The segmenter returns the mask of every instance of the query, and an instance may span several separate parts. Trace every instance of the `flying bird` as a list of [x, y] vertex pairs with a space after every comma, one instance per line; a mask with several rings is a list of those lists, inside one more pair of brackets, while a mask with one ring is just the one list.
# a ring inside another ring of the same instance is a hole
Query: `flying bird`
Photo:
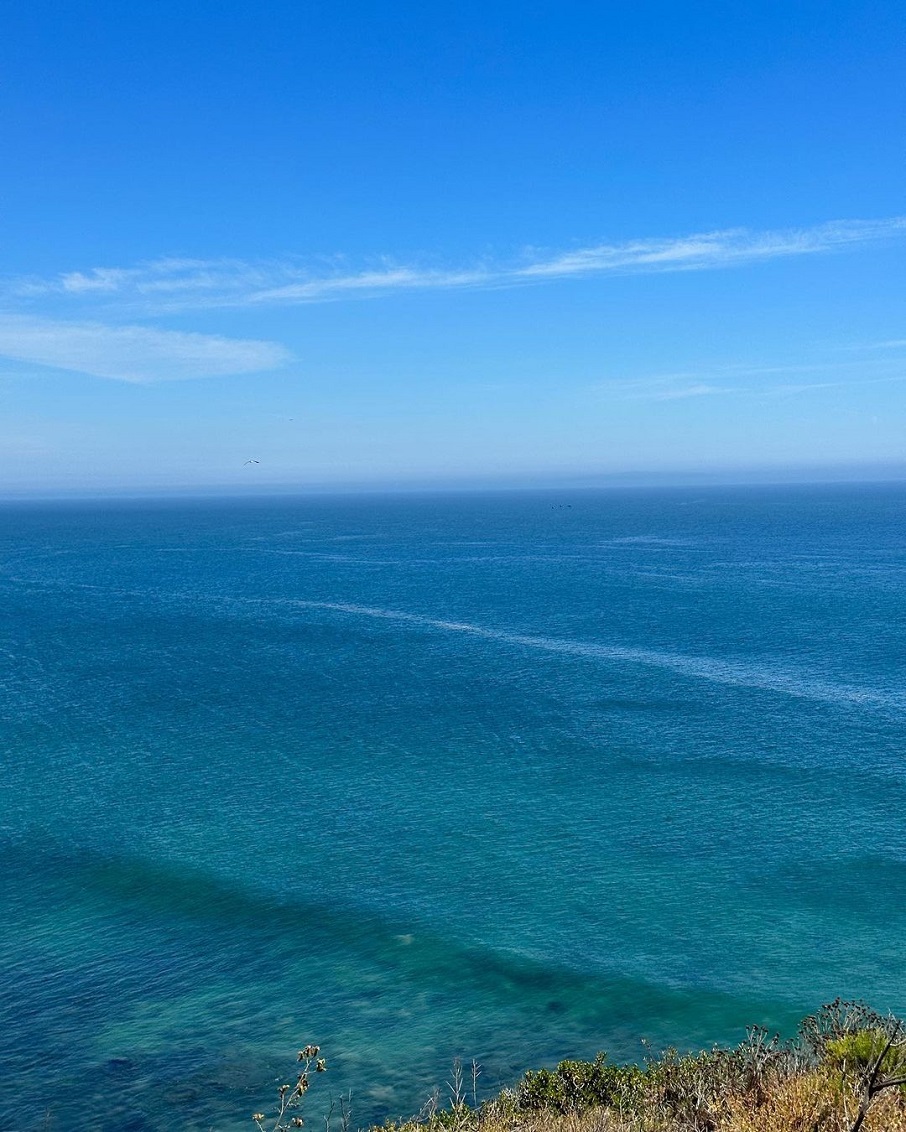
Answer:
[[249, 464], [258, 464], [261, 462], [257, 459], [249, 459], [244, 462], [243, 466], [245, 466]]

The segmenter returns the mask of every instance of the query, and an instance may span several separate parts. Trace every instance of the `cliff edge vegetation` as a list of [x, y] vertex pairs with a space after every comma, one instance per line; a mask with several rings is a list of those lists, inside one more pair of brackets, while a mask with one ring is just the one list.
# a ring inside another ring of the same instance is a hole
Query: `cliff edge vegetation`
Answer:
[[[612, 1064], [602, 1052], [594, 1061], [563, 1061], [555, 1068], [528, 1072], [515, 1088], [483, 1102], [478, 1100], [480, 1067], [454, 1064], [447, 1098], [432, 1097], [417, 1117], [385, 1125], [384, 1132], [906, 1132], [906, 1026], [894, 1016], [880, 1014], [862, 1003], [837, 999], [803, 1020], [794, 1039], [785, 1041], [759, 1028], [751, 1028], [738, 1046], [684, 1055], [672, 1049], [648, 1059], [644, 1065]], [[285, 1132], [305, 1125], [302, 1108], [312, 1073], [327, 1069], [317, 1047], [309, 1046], [300, 1052], [297, 1081], [280, 1086], [276, 1111], [270, 1116], [260, 1112], [252, 1117], [260, 1132]], [[327, 1119], [327, 1131], [349, 1132], [351, 1117], [346, 1105]]]

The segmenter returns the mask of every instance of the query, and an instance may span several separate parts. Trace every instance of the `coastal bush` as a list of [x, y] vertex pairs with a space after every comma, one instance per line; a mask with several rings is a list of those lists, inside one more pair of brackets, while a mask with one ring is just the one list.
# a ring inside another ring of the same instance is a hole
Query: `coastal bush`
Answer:
[[882, 1015], [863, 1002], [837, 998], [806, 1018], [800, 1023], [798, 1035], [799, 1044], [819, 1062], [827, 1060], [830, 1045], [844, 1038], [867, 1032], [876, 1032], [897, 1039], [903, 1030], [902, 1022], [892, 1015]]
[[849, 1034], [828, 1042], [826, 1048], [826, 1062], [829, 1068], [837, 1070], [841, 1076], [859, 1079], [871, 1072], [872, 1067], [877, 1064], [880, 1078], [884, 1080], [906, 1076], [906, 1049], [903, 1045], [891, 1044], [889, 1034], [878, 1028]]
[[891, 1109], [890, 1090], [896, 1090], [900, 1103], [904, 1099], [906, 1084], [906, 1035], [901, 1021], [892, 1015], [881, 1015], [863, 1003], [836, 999], [814, 1015], [807, 1017], [800, 1026], [800, 1038], [812, 1052], [848, 1116], [847, 1132], [857, 1132], [873, 1123], [867, 1119], [873, 1106], [878, 1111], [878, 1099], [885, 1093], [885, 1110]]
[[758, 1108], [777, 1087], [795, 1074], [807, 1064], [795, 1042], [787, 1042], [759, 1027], [752, 1027], [747, 1032], [746, 1039], [736, 1047], [728, 1049], [716, 1047], [708, 1051], [681, 1056], [672, 1048], [648, 1063], [646, 1099], [648, 1104], [662, 1113], [669, 1127], [687, 1128], [695, 1132], [711, 1132], [720, 1126], [726, 1115], [730, 1098], [741, 1098], [749, 1108]]
[[[437, 1091], [417, 1118], [384, 1125], [385, 1132], [906, 1132], [906, 1039], [902, 1023], [891, 1015], [880, 1015], [862, 1003], [836, 1000], [804, 1019], [794, 1040], [784, 1041], [760, 1028], [751, 1028], [739, 1046], [683, 1055], [673, 1048], [648, 1059], [644, 1066], [612, 1064], [602, 1052], [592, 1061], [566, 1060], [553, 1068], [527, 1072], [515, 1088], [481, 1103], [478, 1098], [479, 1065], [471, 1063], [471, 1089], [466, 1089], [461, 1062], [454, 1063], [447, 1106], [441, 1106]], [[280, 1087], [278, 1113], [267, 1128], [262, 1113], [254, 1115], [260, 1132], [285, 1132], [304, 1123], [298, 1110], [308, 1085], [310, 1066], [322, 1069], [317, 1047], [309, 1046], [299, 1054], [305, 1063], [296, 1085]], [[342, 1132], [348, 1132], [348, 1110], [344, 1110]]]
[[599, 1053], [593, 1062], [570, 1060], [561, 1061], [555, 1070], [543, 1069], [526, 1073], [516, 1090], [516, 1104], [519, 1111], [530, 1112], [545, 1110], [562, 1113], [581, 1112], [593, 1107], [625, 1109], [636, 1102], [645, 1080], [645, 1072], [635, 1065], [623, 1066], [609, 1064], [606, 1053]]

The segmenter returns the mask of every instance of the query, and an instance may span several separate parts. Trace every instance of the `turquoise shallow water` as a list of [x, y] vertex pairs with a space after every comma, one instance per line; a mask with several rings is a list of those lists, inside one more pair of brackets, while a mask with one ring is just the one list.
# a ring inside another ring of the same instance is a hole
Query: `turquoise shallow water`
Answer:
[[902, 942], [906, 925], [906, 487], [882, 486], [4, 506], [0, 511], [0, 689], [4, 740], [0, 837], [0, 1129], [243, 1129], [306, 1041], [320, 1041], [333, 1065], [320, 1094], [352, 1090], [354, 1124], [415, 1111], [458, 1054], [481, 1061], [486, 1091], [514, 1081], [524, 1068], [606, 1048], [622, 1059], [642, 1056], [641, 1038], [687, 1046], [737, 1039], [753, 1021], [789, 1030], [801, 1014], [839, 993], [906, 1011]]

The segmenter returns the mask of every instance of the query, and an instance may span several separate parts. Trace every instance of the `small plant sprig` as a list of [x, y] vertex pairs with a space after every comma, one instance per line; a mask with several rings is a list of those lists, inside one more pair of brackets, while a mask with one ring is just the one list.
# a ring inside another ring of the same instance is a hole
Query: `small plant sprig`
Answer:
[[300, 1111], [303, 1099], [310, 1086], [311, 1072], [321, 1073], [327, 1070], [326, 1061], [318, 1056], [321, 1047], [311, 1044], [299, 1051], [298, 1062], [301, 1066], [295, 1086], [288, 1083], [281, 1084], [278, 1089], [278, 1109], [272, 1124], [268, 1125], [270, 1118], [261, 1112], [253, 1113], [252, 1118], [260, 1132], [289, 1132], [295, 1128], [301, 1128], [305, 1123]]

